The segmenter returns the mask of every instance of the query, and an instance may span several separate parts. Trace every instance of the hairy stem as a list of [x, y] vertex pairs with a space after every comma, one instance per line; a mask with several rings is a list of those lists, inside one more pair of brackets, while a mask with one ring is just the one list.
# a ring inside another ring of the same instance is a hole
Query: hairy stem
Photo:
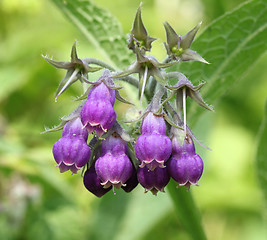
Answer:
[[81, 59], [88, 64], [94, 64], [104, 68], [108, 69], [112, 71], [116, 71], [115, 70], [113, 67], [106, 63], [100, 60], [93, 58], [83, 58], [85, 59]]

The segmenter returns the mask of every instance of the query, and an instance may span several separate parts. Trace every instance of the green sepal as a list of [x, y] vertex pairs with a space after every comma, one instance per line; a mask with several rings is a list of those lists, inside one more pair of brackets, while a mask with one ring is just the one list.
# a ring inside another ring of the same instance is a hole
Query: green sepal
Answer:
[[183, 130], [184, 130], [183, 127], [181, 127], [175, 124], [169, 117], [166, 113], [163, 113], [164, 118], [166, 121], [168, 123], [172, 126], [178, 129]]
[[145, 51], [150, 51], [152, 47], [152, 42], [156, 40], [156, 38], [149, 37], [147, 31], [143, 23], [141, 13], [141, 7], [142, 3], [141, 3], [138, 8], [136, 13], [133, 25], [131, 32], [130, 37], [128, 41], [129, 42], [128, 45], [129, 49], [131, 49], [135, 52], [139, 48]]
[[138, 169], [140, 163], [135, 154], [135, 151], [131, 143], [129, 142], [127, 142], [127, 148], [128, 146], [127, 150], [127, 154], [128, 154], [130, 159], [136, 170]]
[[180, 37], [170, 25], [168, 22], [165, 22], [164, 25], [166, 33], [167, 43], [164, 43], [167, 53], [171, 59], [178, 61], [182, 60], [183, 61], [197, 61], [209, 64], [206, 60], [199, 55], [199, 54], [192, 50], [190, 48], [195, 37], [202, 23], [197, 24], [194, 28], [185, 35], [181, 37]]
[[115, 98], [121, 102], [125, 103], [126, 104], [134, 105], [134, 104], [128, 101], [121, 96], [118, 90], [115, 90]]
[[213, 108], [205, 103], [199, 92], [200, 89], [204, 86], [205, 82], [201, 83], [197, 86], [193, 86], [193, 84], [188, 80], [184, 74], [178, 72], [174, 72], [166, 75], [168, 78], [176, 78], [179, 80], [178, 83], [173, 86], [166, 86], [166, 88], [176, 92], [177, 96], [182, 95], [182, 89], [185, 88], [186, 88], [186, 95], [194, 100], [202, 107], [208, 110], [213, 111], [214, 111]]
[[168, 22], [163, 22], [166, 33], [166, 36], [167, 44], [165, 43], [164, 42], [166, 50], [170, 53], [172, 48], [175, 47], [177, 47], [177, 44], [179, 40], [179, 37], [175, 31]]
[[190, 31], [185, 35], [181, 37], [181, 41], [180, 46], [182, 49], [188, 49], [190, 48], [193, 41], [196, 35], [202, 24], [202, 22], [199, 23]]
[[81, 59], [78, 58], [77, 51], [76, 47], [77, 41], [75, 41], [72, 47], [71, 52], [71, 62], [77, 62]]
[[78, 101], [87, 99], [89, 93], [93, 86], [91, 84], [82, 95], [76, 98], [75, 97], [75, 101]]
[[115, 121], [115, 122], [112, 127], [112, 128], [107, 131], [107, 132], [102, 135], [100, 139], [105, 139], [114, 133], [117, 133], [124, 141], [129, 142], [133, 142], [134, 140], [121, 126], [118, 122], [119, 121]]
[[77, 74], [74, 76], [72, 80], [68, 82], [68, 81], [71, 77], [74, 72], [74, 70], [68, 70], [66, 74], [62, 81], [60, 82], [58, 87], [55, 93], [56, 98], [55, 99], [55, 100], [64, 92], [75, 82], [79, 79], [77, 75]]
[[190, 49], [185, 49], [187, 50], [184, 50], [181, 56], [181, 60], [184, 61], [195, 61], [204, 62], [202, 63], [211, 64], [208, 62], [203, 58], [196, 52]]
[[67, 122], [68, 121], [61, 121], [60, 124], [51, 128], [49, 128], [45, 127], [45, 131], [41, 132], [41, 134], [47, 133], [54, 132], [62, 130], [64, 126]]
[[75, 64], [67, 61], [56, 61], [47, 57], [47, 56], [42, 55], [42, 56], [44, 59], [46, 61], [53, 66], [57, 68], [65, 69], [69, 69], [73, 67], [74, 65]]
[[138, 41], [145, 41], [148, 35], [145, 27], [142, 20], [141, 11], [141, 7], [142, 3], [141, 3], [138, 8], [136, 13], [133, 25], [131, 32]]
[[76, 47], [76, 41], [75, 41], [72, 47], [70, 57], [71, 57], [71, 61], [55, 61], [44, 56], [43, 57], [46, 61], [52, 65], [57, 68], [65, 69], [68, 71], [67, 72], [64, 78], [60, 83], [56, 91], [56, 96], [55, 101], [57, 101], [57, 98], [64, 92], [75, 82], [79, 80], [82, 82], [86, 82], [84, 78], [89, 72], [94, 72], [98, 71], [103, 68], [99, 67], [90, 67], [86, 61], [78, 58]]

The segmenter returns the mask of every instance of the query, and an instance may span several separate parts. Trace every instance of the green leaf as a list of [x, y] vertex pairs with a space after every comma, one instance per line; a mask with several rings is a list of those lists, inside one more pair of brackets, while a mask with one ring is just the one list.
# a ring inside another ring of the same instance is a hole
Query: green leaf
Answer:
[[[97, 208], [95, 208], [92, 225], [91, 228], [92, 230], [88, 239], [105, 240], [110, 240], [114, 239], [115, 234], [120, 230], [119, 227], [122, 219], [125, 214], [130, 198], [131, 200], [131, 195], [127, 195], [121, 188], [120, 190], [116, 190], [116, 196], [114, 196], [112, 190], [99, 200], [99, 204]], [[103, 228], [103, 223], [104, 225], [104, 231]]]
[[[171, 200], [167, 193], [160, 193], [155, 197], [151, 192], [143, 193], [145, 191], [139, 186], [134, 191], [130, 193], [131, 198], [122, 220], [119, 227], [121, 230], [116, 233], [115, 240], [125, 240], [123, 239], [132, 240], [143, 239], [147, 232], [152, 230], [156, 224], [158, 224], [164, 217], [169, 216], [173, 209]], [[153, 239], [152, 237], [148, 239]]]
[[267, 149], [266, 145], [267, 141], [267, 100], [265, 106], [264, 116], [260, 130], [258, 136], [258, 140], [257, 157], [256, 155], [257, 163], [257, 170], [258, 176], [263, 193], [265, 200], [266, 208], [267, 206]]
[[[210, 24], [192, 45], [192, 49], [195, 50], [211, 64], [207, 65], [196, 62], [184, 63], [179, 64], [179, 71], [183, 72], [191, 81], [195, 83], [203, 81], [207, 82], [201, 93], [205, 101], [209, 104], [215, 104], [230, 87], [244, 76], [253, 64], [266, 52], [267, 46], [267, 2], [264, 0], [255, 0], [247, 2], [231, 12], [227, 13]], [[192, 104], [188, 111], [188, 118], [194, 123], [202, 112], [196, 104]]]
[[167, 188], [172, 200], [174, 204], [175, 210], [180, 221], [183, 225], [192, 239], [201, 240], [205, 240], [206, 238], [204, 231], [202, 227], [200, 214], [195, 204], [192, 196], [190, 192], [185, 189], [184, 187], [176, 188], [177, 184], [175, 181], [171, 180], [168, 185]]
[[[207, 85], [203, 88], [201, 92], [204, 99], [208, 104], [213, 104], [235, 83], [244, 76], [247, 71], [267, 49], [267, 2], [264, 0], [254, 0], [244, 4], [235, 10], [226, 14], [213, 22], [206, 29], [192, 45], [192, 49], [195, 50], [211, 64], [207, 65], [196, 62], [184, 63], [179, 64], [179, 70], [185, 74], [193, 82], [207, 81]], [[130, 54], [126, 46], [126, 40], [116, 20], [107, 12], [94, 5], [91, 1], [73, 0], [52, 0], [65, 14], [85, 35], [95, 46], [102, 50], [104, 55], [116, 66], [120, 68], [124, 68], [130, 63], [129, 59]], [[190, 192], [186, 192], [185, 189], [176, 189], [173, 181], [168, 184], [168, 190], [173, 201], [178, 216], [181, 222], [191, 235], [193, 239], [205, 239], [199, 215]], [[111, 211], [112, 201], [108, 199], [102, 202], [99, 217], [106, 214], [105, 218], [99, 218], [98, 220], [105, 219], [108, 224], [107, 229], [107, 233], [104, 233], [103, 228], [95, 229], [96, 233], [100, 232], [103, 239], [114, 233], [111, 229], [119, 230], [117, 226], [122, 224], [121, 220], [123, 217], [127, 202], [126, 200], [122, 209], [118, 204], [119, 200], [114, 206], [115, 212]], [[201, 111], [196, 104], [192, 104], [188, 112], [188, 118], [195, 121], [199, 118]]]
[[88, 0], [52, 0], [59, 8], [70, 20], [74, 24], [78, 27], [88, 40], [96, 47], [100, 50], [102, 50], [102, 54], [111, 62], [117, 67], [121, 69], [130, 64], [133, 57], [127, 47], [127, 41], [125, 36], [118, 21], [107, 11], [95, 5], [92, 1]]

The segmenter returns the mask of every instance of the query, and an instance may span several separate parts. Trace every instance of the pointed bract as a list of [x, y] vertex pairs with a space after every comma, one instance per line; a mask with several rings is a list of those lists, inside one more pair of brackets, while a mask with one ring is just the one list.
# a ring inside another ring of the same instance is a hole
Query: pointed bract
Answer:
[[166, 33], [167, 43], [164, 43], [167, 53], [171, 59], [178, 61], [199, 61], [208, 64], [210, 64], [198, 54], [194, 51], [190, 49], [192, 43], [195, 37], [195, 36], [201, 25], [201, 22], [198, 24], [190, 31], [185, 35], [181, 37], [179, 36], [178, 35], [168, 22], [165, 22], [164, 25]]
[[131, 31], [130, 37], [128, 41], [128, 45], [129, 49], [132, 49], [135, 53], [136, 51], [136, 49], [140, 47], [142, 50], [146, 51], [150, 51], [152, 47], [152, 42], [156, 40], [156, 38], [149, 37], [147, 31], [143, 23], [141, 15], [141, 3], [137, 10], [133, 25], [133, 27]]
[[159, 63], [156, 58], [150, 55], [143, 55], [139, 49], [137, 47], [136, 52], [136, 54], [137, 60], [133, 63], [124, 71], [112, 77], [113, 78], [121, 78], [127, 76], [128, 76], [134, 73], [138, 73], [139, 75], [139, 96], [141, 100], [145, 89], [146, 83], [151, 76], [155, 78], [155, 80], [161, 84], [161, 85], [165, 86], [166, 84], [164, 76], [161, 74], [160, 69], [163, 68], [167, 68], [174, 65], [175, 63], [176, 62], [168, 63]]
[[181, 94], [182, 96], [182, 89], [185, 88], [186, 88], [186, 97], [189, 97], [196, 101], [200, 106], [208, 110], [213, 111], [214, 111], [212, 107], [207, 105], [204, 101], [199, 92], [199, 90], [203, 87], [205, 83], [201, 83], [197, 86], [193, 86], [193, 85], [183, 74], [179, 73], [177, 73], [177, 79], [179, 79], [178, 83], [176, 85], [172, 86], [166, 86], [167, 88], [176, 92], [178, 98]]
[[76, 47], [76, 41], [75, 41], [72, 47], [71, 52], [71, 61], [57, 61], [50, 59], [45, 56], [42, 57], [46, 60], [46, 61], [52, 65], [57, 68], [65, 69], [68, 71], [67, 72], [64, 78], [60, 83], [58, 88], [56, 92], [56, 95], [55, 102], [59, 96], [65, 91], [75, 82], [79, 80], [84, 83], [84, 77], [90, 72], [95, 72], [101, 69], [102, 68], [96, 67], [90, 67], [86, 62], [81, 59], [78, 58]]

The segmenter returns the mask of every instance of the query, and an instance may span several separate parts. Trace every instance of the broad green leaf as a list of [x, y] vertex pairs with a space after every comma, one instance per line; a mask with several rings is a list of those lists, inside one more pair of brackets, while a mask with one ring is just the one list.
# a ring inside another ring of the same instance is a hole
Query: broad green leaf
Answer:
[[[231, 12], [227, 13], [210, 24], [197, 39], [193, 44], [191, 48], [195, 50], [211, 64], [208, 65], [196, 62], [184, 63], [178, 64], [179, 70], [187, 76], [192, 82], [197, 83], [204, 80], [208, 83], [201, 89], [201, 93], [205, 101], [209, 104], [215, 104], [219, 99], [231, 86], [239, 81], [267, 49], [267, 0], [254, 0], [246, 3]], [[196, 104], [192, 104], [188, 112], [188, 117], [193, 124], [197, 119], [202, 111]]]
[[177, 184], [175, 181], [171, 180], [168, 185], [167, 188], [170, 195], [174, 204], [175, 210], [180, 221], [183, 225], [191, 237], [192, 239], [201, 240], [205, 240], [206, 238], [204, 231], [202, 227], [200, 214], [195, 204], [192, 196], [191, 193], [186, 190], [186, 188], [176, 188]]
[[264, 116], [261, 127], [259, 133], [258, 140], [257, 157], [256, 155], [257, 161], [257, 170], [258, 176], [263, 193], [265, 200], [266, 206], [267, 208], [267, 145], [266, 147], [267, 141], [267, 100], [265, 106]]
[[[214, 104], [230, 87], [234, 83], [241, 78], [246, 72], [266, 50], [267, 46], [267, 3], [263, 0], [255, 0], [244, 4], [237, 9], [231, 12], [226, 14], [213, 22], [199, 37], [191, 47], [195, 50], [208, 61], [211, 65], [205, 65], [197, 62], [183, 63], [179, 64], [179, 70], [195, 83], [204, 80], [208, 82], [201, 92], [204, 99], [208, 104]], [[65, 14], [85, 35], [95, 46], [102, 50], [104, 55], [116, 66], [123, 69], [129, 62], [129, 52], [126, 47], [126, 42], [118, 23], [109, 13], [95, 6], [91, 1], [73, 0], [52, 0]], [[181, 222], [191, 235], [193, 239], [205, 239], [199, 215], [195, 206], [190, 192], [185, 192], [184, 189], [176, 189], [175, 185], [172, 181], [168, 187], [169, 193], [173, 200], [176, 210]], [[115, 204], [114, 207], [117, 211], [104, 207], [109, 205], [113, 202], [108, 198], [99, 204], [104, 208], [99, 213], [99, 219], [106, 214], [105, 223], [109, 222], [107, 233], [103, 233], [101, 228], [95, 228], [94, 234], [102, 233], [98, 236], [105, 238], [115, 232], [122, 223], [122, 219], [126, 217], [125, 213], [126, 205], [129, 201], [125, 201], [125, 205], [121, 208]], [[192, 104], [188, 113], [188, 117], [194, 121], [199, 117], [201, 112], [197, 106]], [[118, 225], [114, 225], [113, 217]], [[112, 231], [112, 226], [117, 226]], [[143, 224], [141, 218], [139, 224]]]
[[156, 224], [160, 222], [162, 218], [168, 216], [173, 209], [171, 200], [168, 194], [159, 193], [156, 197], [150, 192], [143, 194], [144, 191], [141, 186], [140, 186], [131, 193], [131, 198], [129, 202], [128, 206], [119, 227], [121, 229], [116, 235], [115, 240], [121, 240], [125, 239], [130, 240], [136, 240], [143, 239], [142, 237], [149, 231], [151, 231]]
[[[227, 13], [210, 24], [194, 43], [191, 48], [195, 50], [211, 64], [208, 65], [197, 62], [183, 63], [179, 64], [179, 71], [186, 75], [192, 82], [197, 83], [204, 80], [208, 83], [201, 89], [201, 93], [205, 101], [209, 104], [213, 104], [235, 83], [242, 78], [249, 69], [267, 49], [267, 2], [262, 0], [255, 0], [246, 3], [231, 12]], [[176, 210], [181, 221], [191, 235], [193, 239], [206, 239], [200, 223], [200, 218], [194, 205], [191, 194], [175, 189], [174, 183], [169, 183], [168, 189], [175, 204]], [[193, 124], [199, 117], [202, 112], [198, 105], [193, 103], [190, 107], [188, 113], [188, 117]]]
[[127, 41], [125, 35], [122, 30], [120, 25], [116, 19], [107, 11], [95, 5], [96, 4], [89, 0], [52, 0], [59, 8], [69, 19], [72, 23], [76, 25], [90, 42], [96, 47], [100, 50], [102, 50], [103, 55], [118, 68], [122, 69], [126, 66], [131, 63], [131, 59], [133, 59], [130, 52], [127, 47]]
[[[116, 190], [116, 195], [113, 194], [112, 190], [99, 200], [99, 204], [94, 213], [92, 226], [91, 227], [90, 235], [87, 239], [106, 240], [112, 240], [118, 231], [120, 231], [119, 227], [128, 206], [129, 200], [131, 199], [131, 195], [127, 195], [121, 188], [120, 190]], [[103, 229], [104, 226], [104, 231]]]

